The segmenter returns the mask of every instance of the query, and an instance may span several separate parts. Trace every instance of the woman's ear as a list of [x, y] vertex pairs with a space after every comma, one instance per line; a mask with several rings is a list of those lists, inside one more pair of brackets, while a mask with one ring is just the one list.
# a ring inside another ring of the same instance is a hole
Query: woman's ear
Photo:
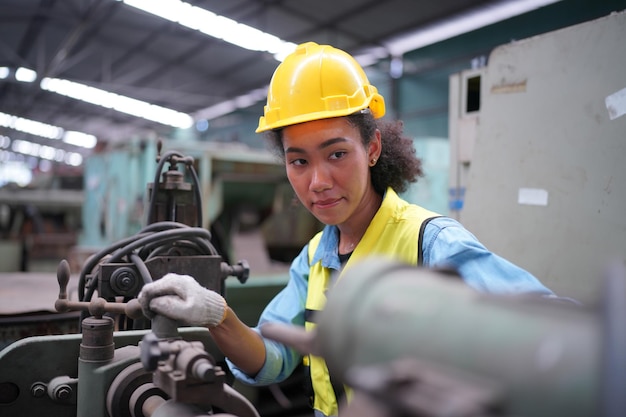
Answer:
[[374, 133], [374, 138], [369, 142], [368, 147], [368, 161], [379, 160], [382, 150], [381, 132], [377, 128]]

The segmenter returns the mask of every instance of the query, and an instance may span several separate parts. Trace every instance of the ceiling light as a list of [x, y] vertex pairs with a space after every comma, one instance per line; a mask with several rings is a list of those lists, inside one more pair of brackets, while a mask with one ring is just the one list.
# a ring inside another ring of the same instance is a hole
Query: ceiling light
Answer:
[[248, 93], [203, 109], [198, 111], [193, 114], [195, 120], [206, 119], [211, 120], [233, 112], [239, 109], [246, 108], [265, 99], [266, 97], [268, 86], [253, 90]]
[[0, 187], [10, 183], [14, 183], [21, 187], [27, 186], [32, 180], [32, 171], [23, 162], [15, 161], [5, 161], [4, 154], [0, 166]]
[[49, 146], [37, 144], [26, 140], [11, 140], [9, 137], [0, 135], [0, 158], [1, 166], [8, 161], [24, 161], [23, 156], [30, 156], [40, 158], [40, 160], [54, 161], [71, 165], [78, 166], [82, 164], [83, 158], [81, 154], [76, 152], [71, 152]]
[[[174, 127], [185, 129], [191, 127], [194, 122], [193, 118], [187, 114], [170, 109], [103, 90], [67, 80], [54, 78], [43, 78], [40, 84], [41, 89], [111, 109], [141, 118]], [[37, 72], [20, 66], [15, 72], [15, 79], [24, 82], [32, 82], [37, 79]], [[11, 69], [7, 67], [0, 67], [0, 79], [5, 79], [10, 75]], [[39, 133], [27, 132], [41, 136]], [[43, 137], [49, 137], [45, 133]]]
[[18, 67], [15, 73], [15, 78], [17, 81], [26, 82], [30, 83], [31, 82], [35, 81], [37, 77], [37, 73], [34, 71], [30, 69], [22, 67]]
[[83, 158], [81, 154], [74, 152], [68, 152], [48, 146], [30, 142], [23, 140], [14, 140], [10, 149], [14, 152], [39, 158], [49, 160], [55, 160], [58, 162], [62, 162], [69, 165], [78, 166], [82, 164]]
[[63, 135], [63, 142], [73, 145], [91, 149], [97, 144], [97, 138], [93, 135], [88, 134], [76, 131], [66, 131]]
[[97, 142], [97, 138], [92, 135], [75, 131], [66, 131], [59, 127], [31, 120], [4, 113], [0, 113], [0, 125], [9, 128], [33, 135], [55, 140], [60, 139], [69, 144], [86, 148], [93, 148]]
[[42, 89], [107, 108], [142, 118], [174, 127], [186, 129], [192, 126], [194, 122], [191, 116], [187, 114], [135, 99], [113, 93], [103, 90], [67, 80], [54, 78], [44, 78], [40, 85]]
[[[366, 67], [373, 65], [383, 59], [392, 57], [392, 64], [395, 65], [394, 70], [400, 70], [398, 61], [402, 55], [408, 52], [475, 30], [556, 2], [561, 0], [506, 0], [492, 5], [475, 9], [469, 12], [432, 25], [391, 39], [383, 43], [384, 47], [370, 48], [354, 56], [361, 66]], [[210, 120], [222, 116], [239, 108], [236, 99], [228, 100], [198, 111], [195, 115]], [[260, 101], [256, 93], [252, 91], [250, 95]]]
[[478, 8], [463, 14], [392, 39], [383, 43], [392, 56], [399, 56], [405, 53], [484, 27], [556, 2], [561, 0], [518, 0], [514, 1], [503, 1]]
[[5, 113], [0, 113], [0, 126], [7, 127], [16, 130], [50, 139], [60, 139], [64, 130], [58, 127], [7, 114]]
[[279, 61], [282, 61], [286, 55], [295, 50], [296, 44], [282, 40], [276, 36], [204, 9], [179, 0], [121, 0], [126, 4], [189, 28], [248, 50], [269, 52]]

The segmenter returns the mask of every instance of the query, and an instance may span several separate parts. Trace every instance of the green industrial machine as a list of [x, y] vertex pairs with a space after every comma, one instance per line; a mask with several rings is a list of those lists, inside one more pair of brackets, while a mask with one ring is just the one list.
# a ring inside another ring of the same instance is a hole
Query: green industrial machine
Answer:
[[[231, 305], [241, 311], [243, 319], [251, 324], [251, 316], [259, 317], [258, 304], [267, 302], [280, 286], [275, 283], [264, 291], [254, 288], [257, 296], [254, 305], [237, 308], [242, 292], [235, 286], [233, 292], [240, 297], [231, 297], [226, 288], [226, 277], [236, 277], [243, 286], [250, 276], [250, 266], [245, 259], [231, 263], [216, 247], [205, 221], [201, 180], [196, 170], [197, 162], [192, 156], [176, 151], [162, 151], [159, 147], [154, 181], [148, 184], [146, 196], [146, 225], [135, 233], [98, 249], [85, 260], [78, 274], [77, 300], [70, 299], [68, 285], [73, 274], [69, 262], [62, 259], [57, 270], [59, 292], [54, 307], [60, 313], [80, 310], [79, 334], [27, 337], [12, 344], [0, 352], [0, 414], [20, 416], [38, 415], [95, 417], [186, 416], [208, 414], [228, 416], [257, 417], [259, 413], [251, 401], [232, 386], [233, 382], [220, 352], [213, 345], [206, 329], [180, 328], [177, 323], [159, 316], [149, 320], [143, 316], [136, 298], [143, 285], [170, 272], [194, 276], [203, 286], [224, 295]], [[227, 155], [220, 154], [220, 163], [228, 163]], [[30, 366], [39, 359], [44, 360], [40, 366]]]
[[317, 328], [312, 332], [281, 324], [267, 324], [261, 329], [264, 335], [295, 347], [304, 354], [311, 353], [325, 358], [330, 372], [354, 390], [354, 399], [340, 412], [341, 416], [379, 417], [394, 416], [419, 417], [423, 416], [614, 417], [626, 415], [624, 392], [626, 380], [626, 329], [623, 324], [626, 307], [626, 269], [623, 264], [609, 265], [603, 280], [605, 291], [604, 308], [588, 308], [568, 300], [527, 295], [492, 295], [479, 293], [465, 285], [457, 274], [451, 271], [425, 269], [374, 256], [349, 267], [329, 290], [326, 307], [317, 317]]

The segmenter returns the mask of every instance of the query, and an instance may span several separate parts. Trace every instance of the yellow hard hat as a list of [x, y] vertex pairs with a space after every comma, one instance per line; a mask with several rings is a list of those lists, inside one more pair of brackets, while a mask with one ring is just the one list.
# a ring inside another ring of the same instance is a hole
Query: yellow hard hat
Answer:
[[364, 71], [353, 57], [341, 50], [328, 45], [319, 45], [313, 41], [299, 45], [277, 68], [269, 84], [267, 103], [264, 108], [264, 116], [260, 117], [257, 133], [308, 121], [349, 115], [368, 107], [376, 119], [385, 115], [384, 98], [378, 93], [376, 87], [370, 84]]

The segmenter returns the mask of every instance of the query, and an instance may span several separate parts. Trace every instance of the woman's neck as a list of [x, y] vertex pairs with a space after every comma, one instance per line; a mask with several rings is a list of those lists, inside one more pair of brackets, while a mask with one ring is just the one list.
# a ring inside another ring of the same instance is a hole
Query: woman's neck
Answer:
[[375, 215], [382, 204], [382, 197], [372, 189], [364, 198], [360, 209], [347, 221], [338, 225], [339, 233], [339, 241], [338, 254], [350, 254], [358, 244], [365, 233]]

